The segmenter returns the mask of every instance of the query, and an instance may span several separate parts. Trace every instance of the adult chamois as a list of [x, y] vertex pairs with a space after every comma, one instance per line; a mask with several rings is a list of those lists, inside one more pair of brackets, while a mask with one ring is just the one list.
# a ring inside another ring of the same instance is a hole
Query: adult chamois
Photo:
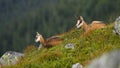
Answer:
[[87, 24], [84, 20], [82, 16], [79, 16], [77, 22], [76, 26], [77, 28], [81, 28], [85, 31], [84, 34], [85, 35], [87, 35], [88, 34], [94, 30], [103, 28], [107, 25], [101, 21], [92, 21], [92, 23], [88, 25]]
[[62, 42], [62, 38], [59, 36], [53, 36], [47, 39], [44, 39], [42, 35], [37, 32], [35, 42], [40, 42], [41, 43], [43, 47], [48, 48], [55, 46], [58, 44], [60, 44]]

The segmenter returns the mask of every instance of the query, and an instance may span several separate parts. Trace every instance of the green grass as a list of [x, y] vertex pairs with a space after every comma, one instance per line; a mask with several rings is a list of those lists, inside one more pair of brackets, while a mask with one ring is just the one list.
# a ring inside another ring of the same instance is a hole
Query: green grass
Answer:
[[[62, 43], [57, 46], [56, 46], [52, 48], [46, 49], [48, 48], [42, 48], [42, 49], [38, 51], [36, 47], [32, 46], [30, 46], [24, 51], [25, 55], [25, 56], [18, 64], [11, 66], [7, 67], [10, 68], [71, 68], [72, 64], [80, 62], [78, 63], [80, 63], [84, 66], [85, 66], [93, 59], [100, 56], [101, 55], [106, 52], [108, 52], [115, 49], [119, 49], [120, 47], [120, 36], [113, 34], [112, 29], [113, 31], [113, 24], [111, 24], [106, 27], [107, 28], [96, 30], [93, 32], [88, 36], [81, 36], [83, 33], [83, 31], [79, 29], [74, 29], [64, 34], [61, 34], [61, 37], [65, 40]], [[65, 49], [64, 46], [70, 43], [75, 44], [75, 48], [74, 50], [70, 49]]]

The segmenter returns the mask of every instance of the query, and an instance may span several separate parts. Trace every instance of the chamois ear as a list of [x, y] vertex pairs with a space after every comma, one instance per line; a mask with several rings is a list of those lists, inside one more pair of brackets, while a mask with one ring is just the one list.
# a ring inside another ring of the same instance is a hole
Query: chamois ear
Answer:
[[79, 19], [84, 20], [82, 16], [79, 17], [81, 18]]
[[37, 32], [36, 32], [37, 34], [39, 33]]
[[37, 33], [36, 31], [37, 35], [39, 35], [38, 31]]

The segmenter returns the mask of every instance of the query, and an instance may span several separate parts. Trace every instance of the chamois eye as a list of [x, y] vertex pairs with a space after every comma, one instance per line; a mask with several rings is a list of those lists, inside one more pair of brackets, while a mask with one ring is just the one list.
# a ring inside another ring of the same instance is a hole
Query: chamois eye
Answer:
[[82, 20], [79, 20], [79, 24], [78, 24], [79, 26], [82, 22]]
[[34, 38], [37, 39], [37, 36]]
[[82, 20], [80, 20], [80, 23], [82, 23]]

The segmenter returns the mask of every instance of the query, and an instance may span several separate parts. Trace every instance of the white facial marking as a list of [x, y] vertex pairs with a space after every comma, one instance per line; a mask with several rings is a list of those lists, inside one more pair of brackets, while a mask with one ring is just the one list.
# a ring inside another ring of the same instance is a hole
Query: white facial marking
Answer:
[[36, 37], [35, 42], [39, 42], [40, 40], [40, 38], [38, 37]]
[[40, 40], [40, 35], [37, 31], [37, 33], [36, 37], [35, 42], [39, 42]]
[[78, 26], [80, 22], [80, 20], [78, 20], [76, 26]]
[[84, 23], [79, 21], [81, 20], [78, 20], [76, 26], [78, 28], [80, 28], [83, 24]]

